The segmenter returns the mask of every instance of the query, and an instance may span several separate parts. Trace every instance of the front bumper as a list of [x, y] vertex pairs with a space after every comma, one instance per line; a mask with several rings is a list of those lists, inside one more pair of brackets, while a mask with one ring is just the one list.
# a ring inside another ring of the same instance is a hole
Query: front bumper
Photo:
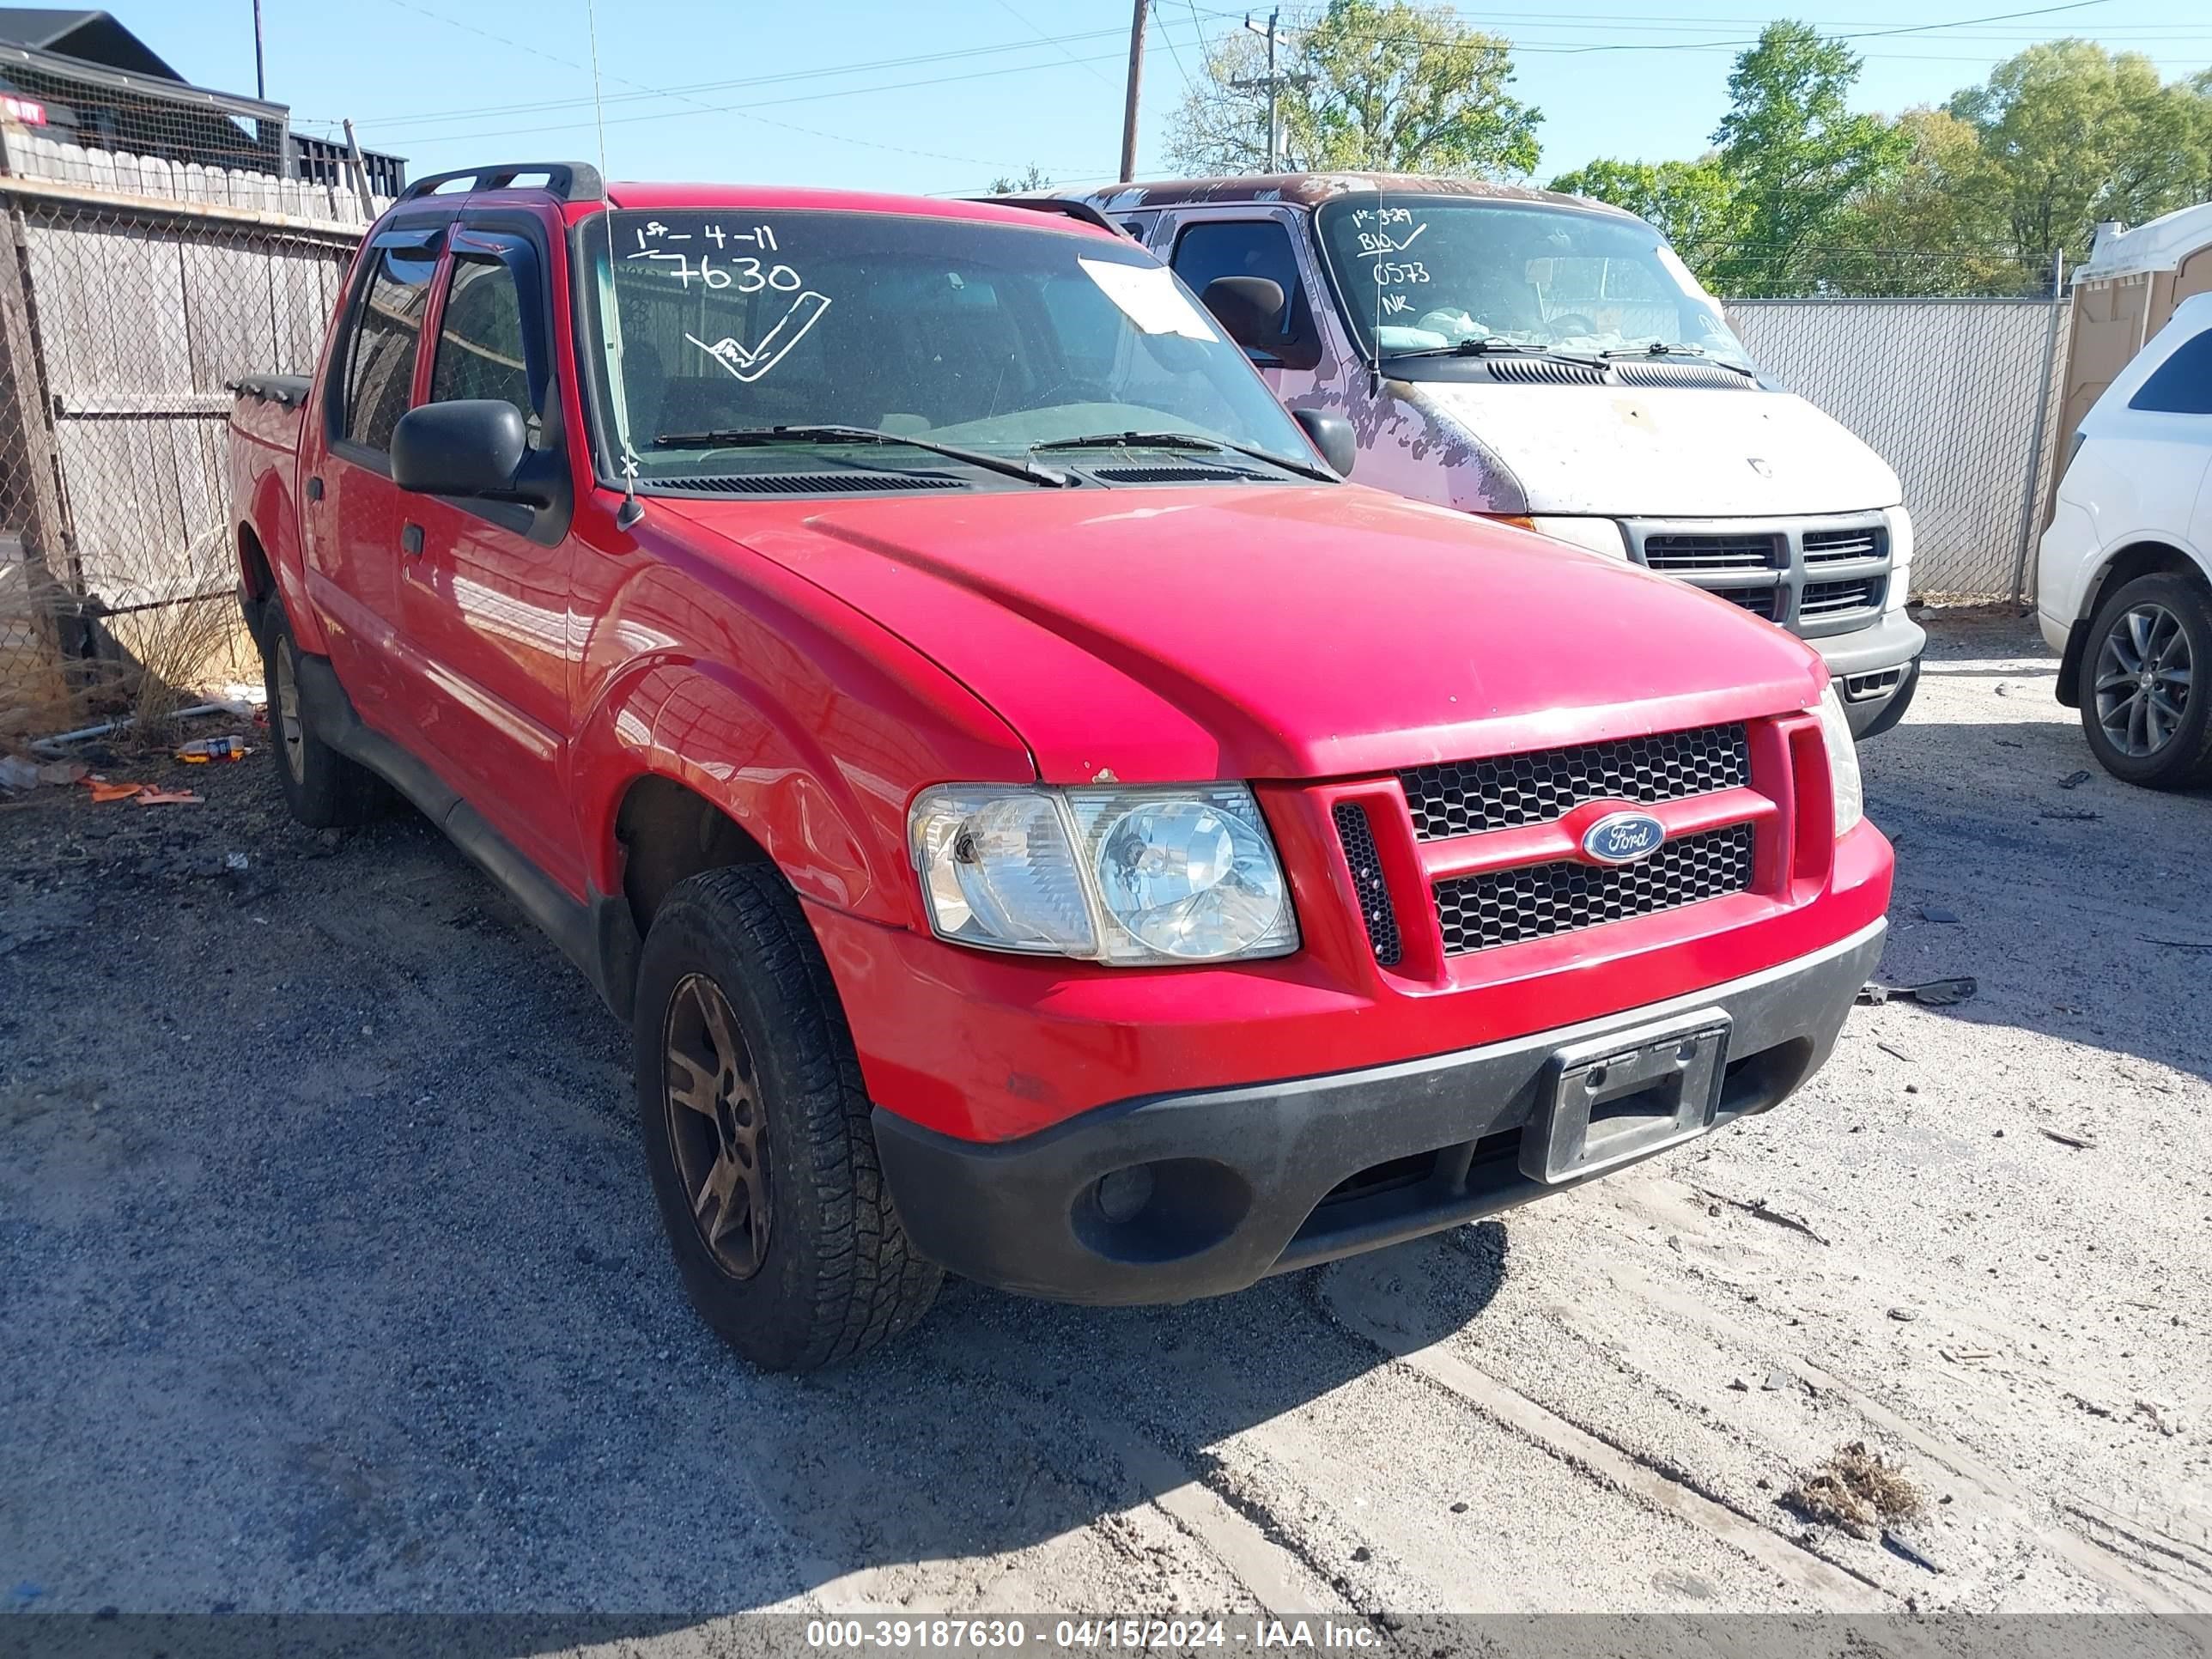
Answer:
[[[908, 1236], [922, 1253], [957, 1273], [1011, 1291], [1093, 1304], [1173, 1302], [1238, 1290], [1268, 1274], [1389, 1244], [1505, 1209], [1561, 1188], [1523, 1174], [1522, 1135], [1540, 1116], [1544, 1079], [1559, 1050], [1679, 1017], [1720, 1010], [1730, 1024], [1717, 1124], [1772, 1108], [1826, 1060], [1855, 995], [1878, 963], [1886, 925], [1879, 921], [1840, 942], [1787, 963], [1705, 989], [1524, 1037], [1412, 1060], [1310, 1078], [1145, 1098], [1104, 1106], [1025, 1138], [986, 1145], [936, 1133], [878, 1106], [873, 1120], [884, 1174]], [[1102, 1197], [1101, 1180], [1144, 1165], [1150, 1182], [1124, 1178]]]
[[1903, 611], [1890, 611], [1869, 628], [1810, 639], [1806, 641], [1821, 654], [1844, 701], [1846, 715], [1855, 737], [1863, 738], [1887, 731], [1901, 719], [1914, 696], [1927, 637], [1924, 629]]

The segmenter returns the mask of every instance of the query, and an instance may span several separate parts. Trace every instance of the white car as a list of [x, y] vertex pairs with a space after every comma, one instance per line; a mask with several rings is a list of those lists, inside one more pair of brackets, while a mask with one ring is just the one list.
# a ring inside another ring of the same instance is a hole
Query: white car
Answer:
[[2212, 672], [2212, 292], [2186, 299], [2104, 393], [2081, 422], [2039, 552], [2039, 620], [2046, 641], [2063, 653], [2057, 694], [2062, 704], [2079, 708], [2089, 746], [2105, 769], [2123, 781], [2162, 789], [2212, 784], [2212, 690], [2202, 678]]

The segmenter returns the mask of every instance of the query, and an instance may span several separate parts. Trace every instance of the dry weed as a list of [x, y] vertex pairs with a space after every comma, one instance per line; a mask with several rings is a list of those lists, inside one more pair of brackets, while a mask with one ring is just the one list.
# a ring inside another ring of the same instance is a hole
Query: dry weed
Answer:
[[1909, 1520], [1923, 1512], [1923, 1500], [1900, 1466], [1888, 1463], [1861, 1441], [1845, 1444], [1787, 1491], [1780, 1500], [1784, 1506], [1810, 1521], [1835, 1526], [1857, 1538], [1874, 1538], [1878, 1522]]

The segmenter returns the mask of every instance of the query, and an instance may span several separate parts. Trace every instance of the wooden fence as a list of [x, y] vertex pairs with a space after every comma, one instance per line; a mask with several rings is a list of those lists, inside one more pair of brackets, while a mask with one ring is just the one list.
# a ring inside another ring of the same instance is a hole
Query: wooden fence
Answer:
[[228, 382], [246, 373], [310, 368], [365, 223], [386, 204], [331, 185], [76, 148], [8, 132], [0, 181], [0, 737], [14, 712], [52, 703], [60, 667], [58, 617], [187, 602], [228, 590], [234, 580], [224, 444]]

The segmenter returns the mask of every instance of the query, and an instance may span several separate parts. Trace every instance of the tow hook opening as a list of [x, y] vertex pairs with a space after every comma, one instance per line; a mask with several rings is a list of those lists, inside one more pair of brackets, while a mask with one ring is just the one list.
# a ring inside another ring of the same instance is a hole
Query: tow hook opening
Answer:
[[1843, 682], [1844, 696], [1847, 702], [1864, 702], [1881, 696], [1895, 689], [1902, 681], [1905, 671], [1901, 666], [1844, 676]]

